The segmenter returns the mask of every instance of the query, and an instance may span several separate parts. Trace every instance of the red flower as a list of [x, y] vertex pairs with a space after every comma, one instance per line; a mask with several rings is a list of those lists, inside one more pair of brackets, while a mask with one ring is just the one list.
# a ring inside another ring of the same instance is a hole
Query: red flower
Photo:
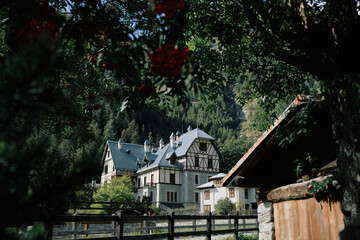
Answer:
[[310, 190], [314, 187], [311, 185], [312, 184], [308, 185], [308, 190]]
[[184, 0], [155, 0], [155, 4], [154, 11], [155, 12], [158, 14], [162, 14], [163, 13], [165, 14], [165, 18], [169, 19], [173, 17], [177, 10], [182, 9], [184, 6]]
[[175, 77], [180, 75], [182, 67], [184, 63], [188, 58], [188, 52], [189, 52], [188, 48], [179, 49], [175, 48], [173, 44], [164, 44], [160, 49], [156, 49], [154, 53], [149, 53], [148, 56], [152, 65], [151, 70], [156, 75], [168, 77]]

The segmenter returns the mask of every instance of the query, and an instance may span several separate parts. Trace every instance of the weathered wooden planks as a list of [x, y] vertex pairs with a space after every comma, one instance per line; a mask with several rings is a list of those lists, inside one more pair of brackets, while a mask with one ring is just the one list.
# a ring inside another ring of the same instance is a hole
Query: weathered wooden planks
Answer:
[[275, 234], [277, 240], [299, 239], [304, 240], [322, 239], [333, 240], [340, 239], [339, 234], [344, 228], [343, 215], [340, 209], [340, 202], [328, 202], [322, 201], [319, 203], [313, 198], [309, 198], [307, 199], [291, 200], [274, 203], [274, 212]]

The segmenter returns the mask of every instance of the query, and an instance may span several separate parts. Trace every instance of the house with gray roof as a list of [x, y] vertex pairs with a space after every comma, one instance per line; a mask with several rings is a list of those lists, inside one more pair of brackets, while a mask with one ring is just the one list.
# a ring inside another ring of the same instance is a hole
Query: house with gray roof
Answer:
[[188, 132], [181, 134], [178, 132], [169, 136], [169, 143], [165, 144], [163, 140], [160, 140], [158, 149], [151, 147], [149, 141], [145, 141], [143, 145], [125, 143], [120, 140], [118, 142], [112, 141], [107, 141], [103, 157], [104, 167], [101, 179], [102, 184], [111, 181], [111, 179], [120, 176], [127, 175], [131, 176], [134, 186], [135, 193], [137, 198], [141, 199], [146, 196], [151, 198], [153, 204], [165, 210], [169, 209], [195, 206], [200, 210], [200, 190], [196, 187], [208, 182], [209, 178], [219, 173], [219, 164], [222, 158], [213, 138], [199, 128], [192, 129], [189, 125]]
[[229, 198], [230, 201], [235, 204], [238, 210], [257, 210], [256, 188], [245, 188], [237, 186], [231, 184], [228, 186], [222, 186], [222, 179], [227, 175], [223, 173], [220, 173], [216, 175], [209, 178], [209, 182], [203, 184], [197, 187], [198, 190], [200, 190], [200, 212], [204, 213], [209, 212], [215, 211], [215, 206], [220, 199]]

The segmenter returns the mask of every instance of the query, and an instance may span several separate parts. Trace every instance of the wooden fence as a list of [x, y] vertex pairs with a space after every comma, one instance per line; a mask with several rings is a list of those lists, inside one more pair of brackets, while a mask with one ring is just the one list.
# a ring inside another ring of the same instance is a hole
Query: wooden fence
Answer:
[[[54, 232], [53, 237], [71, 235], [73, 239], [78, 239], [75, 237], [82, 235], [85, 237], [91, 235], [107, 235], [107, 237], [95, 238], [90, 238], [93, 240], [97, 239], [101, 240], [110, 239], [114, 240], [119, 239], [133, 239], [137, 240], [158, 239], [168, 239], [172, 240], [176, 237], [205, 236], [207, 240], [211, 240], [211, 235], [233, 233], [234, 235], [234, 239], [238, 239], [238, 232], [249, 232], [258, 231], [257, 215], [238, 215], [219, 216], [210, 214], [206, 215], [176, 215], [173, 211], [170, 215], [147, 216], [126, 215], [122, 210], [117, 213], [112, 215], [88, 215], [57, 216], [54, 220], [57, 224], [65, 222], [72, 222], [72, 230], [66, 230], [58, 232]], [[125, 234], [125, 223], [138, 223], [140, 227], [136, 230], [141, 232], [141, 235], [131, 235]], [[112, 224], [112, 228], [93, 230], [87, 228], [87, 223], [96, 224], [94, 223], [103, 223], [107, 222]], [[191, 226], [176, 226], [176, 222], [180, 221], [192, 221]], [[151, 223], [156, 223], [160, 221], [167, 222], [167, 227], [159, 227]], [[215, 224], [215, 220], [227, 220], [228, 224]], [[78, 223], [83, 223], [86, 229], [77, 229]], [[206, 223], [203, 225], [196, 225], [196, 220], [201, 220]], [[165, 229], [166, 233], [153, 233]], [[251, 219], [251, 223], [245, 221]], [[215, 229], [221, 226], [223, 229]], [[239, 225], [239, 220], [243, 221]]]
[[[138, 210], [139, 208], [140, 207], [136, 208], [135, 206], [143, 206], [142, 210], [143, 208], [147, 214], [149, 211], [150, 201], [148, 200], [144, 202], [116, 202], [111, 200], [108, 202], [74, 202], [71, 207], [70, 209], [72, 209], [74, 214], [75, 213], [79, 210], [104, 210], [112, 214], [113, 213], [119, 210]], [[90, 205], [94, 205], [97, 204], [105, 205], [108, 207], [93, 207]], [[122, 205], [129, 206], [125, 208], [120, 208], [116, 206]]]

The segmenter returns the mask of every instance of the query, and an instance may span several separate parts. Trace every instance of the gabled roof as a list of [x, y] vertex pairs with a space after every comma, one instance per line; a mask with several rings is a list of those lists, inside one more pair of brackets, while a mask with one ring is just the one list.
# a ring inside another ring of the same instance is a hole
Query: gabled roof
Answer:
[[171, 148], [170, 144], [166, 144], [163, 148], [158, 150], [156, 154], [157, 154], [157, 156], [154, 162], [145, 167], [143, 167], [140, 169], [138, 169], [137, 173], [139, 173], [150, 170], [155, 168], [162, 167], [172, 168], [183, 169], [183, 165], [180, 162], [176, 161], [175, 160], [175, 164], [171, 164], [169, 159], [175, 152], [173, 148]]
[[200, 129], [199, 128], [195, 128], [197, 129], [192, 130], [181, 135], [177, 141], [176, 142], [177, 144], [181, 143], [181, 145], [177, 147], [176, 151], [175, 152], [178, 157], [184, 156], [196, 138], [197, 139], [201, 139], [213, 141], [214, 140], [216, 140]]
[[110, 151], [114, 164], [115, 169], [118, 169], [130, 171], [137, 171], [138, 167], [136, 164], [137, 160], [138, 159], [139, 159], [141, 164], [144, 164], [143, 161], [145, 155], [149, 160], [155, 159], [157, 155], [155, 155], [150, 152], [145, 152], [144, 150], [144, 146], [142, 145], [132, 144], [126, 143], [122, 143], [122, 147], [123, 148], [119, 149], [118, 144], [118, 142], [112, 141], [107, 141], [108, 147]]
[[221, 179], [225, 176], [227, 175], [224, 173], [220, 173], [218, 174], [213, 176], [209, 178], [209, 180], [220, 179]]
[[[130, 144], [121, 142], [122, 146], [120, 150], [118, 146], [118, 142], [112, 141], [107, 141], [107, 144], [114, 162], [115, 169], [133, 171], [139, 173], [155, 168], [160, 167], [183, 169], [183, 165], [179, 162], [175, 160], [175, 164], [170, 164], [170, 159], [173, 155], [177, 158], [185, 155], [194, 141], [197, 139], [202, 139], [207, 140], [214, 141], [214, 138], [213, 138], [198, 128], [195, 129], [181, 135], [175, 142], [175, 146], [173, 147], [169, 144], [167, 144], [160, 149], [153, 148], [149, 150], [153, 150], [156, 149], [156, 152], [151, 151], [149, 152], [145, 152], [144, 145]], [[170, 137], [175, 138], [174, 133]], [[145, 159], [150, 162], [144, 162]], [[140, 169], [137, 163], [141, 165]], [[149, 143], [145, 141], [145, 144]]]
[[213, 188], [214, 187], [214, 183], [215, 182], [211, 181], [209, 182], [208, 182], [197, 187], [195, 188], [200, 189]]
[[[294, 171], [294, 160], [306, 157], [306, 152], [313, 152], [317, 154], [319, 158], [319, 163], [326, 161], [332, 161], [336, 153], [336, 143], [332, 137], [331, 124], [325, 111], [320, 108], [316, 114], [316, 118], [320, 125], [313, 129], [313, 134], [302, 141], [301, 145], [290, 146], [286, 149], [278, 146], [280, 140], [275, 133], [281, 129], [286, 129], [297, 124], [294, 120], [296, 115], [300, 112], [307, 103], [314, 100], [308, 97], [299, 95], [296, 98], [275, 122], [253, 145], [242, 157], [222, 180], [222, 185], [227, 186], [240, 175], [245, 178], [238, 178], [236, 185], [251, 187], [259, 187], [270, 188], [275, 186], [279, 186], [296, 181], [296, 175]], [[321, 102], [322, 100], [315, 100], [315, 102]], [[291, 107], [295, 110], [290, 111]]]

